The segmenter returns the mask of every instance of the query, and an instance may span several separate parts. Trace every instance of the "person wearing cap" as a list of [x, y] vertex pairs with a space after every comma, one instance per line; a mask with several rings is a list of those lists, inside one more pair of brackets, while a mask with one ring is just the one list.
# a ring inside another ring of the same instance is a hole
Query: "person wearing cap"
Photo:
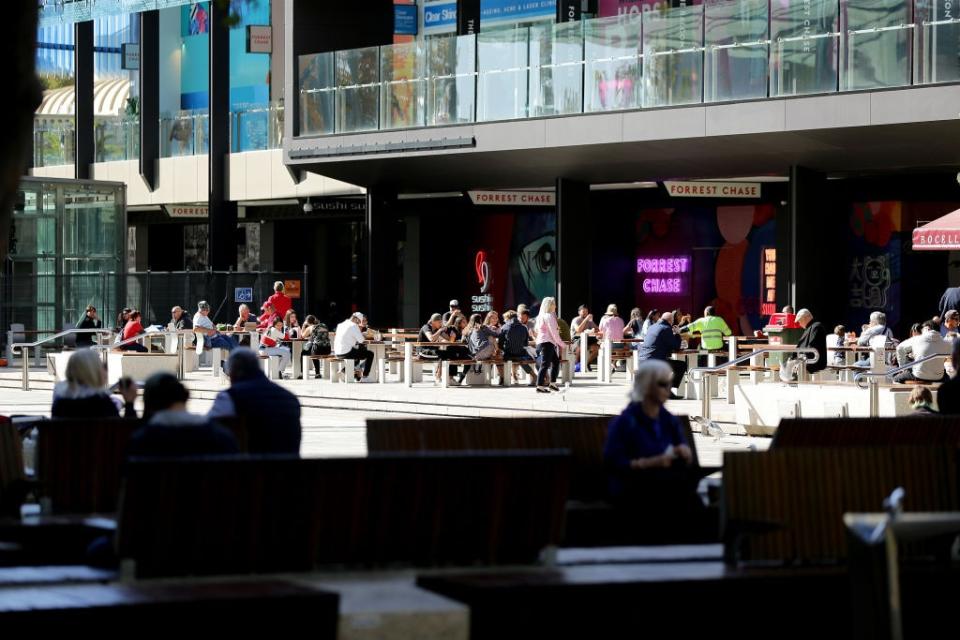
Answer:
[[349, 318], [337, 325], [335, 333], [334, 346], [334, 353], [337, 358], [353, 360], [357, 362], [363, 361], [363, 379], [368, 380], [375, 355], [364, 347], [365, 338], [360, 328], [364, 318], [363, 313], [355, 312]]
[[256, 329], [260, 330], [266, 330], [273, 326], [274, 323], [277, 318], [283, 319], [277, 312], [272, 302], [268, 301], [263, 304], [261, 309], [262, 313], [257, 320], [258, 324]]
[[733, 333], [723, 318], [717, 315], [713, 306], [706, 306], [703, 317], [681, 328], [681, 333], [697, 334], [701, 335], [701, 347], [707, 351], [723, 350], [724, 344], [723, 338]]
[[204, 343], [207, 348], [218, 348], [230, 351], [238, 347], [237, 342], [231, 337], [220, 333], [209, 318], [210, 306], [205, 300], [198, 303], [198, 310], [193, 319], [193, 324], [194, 332], [204, 335]]
[[458, 313], [460, 313], [459, 302], [456, 298], [449, 301], [449, 308], [448, 312], [444, 313], [441, 319], [444, 325], [449, 321], [450, 317]]

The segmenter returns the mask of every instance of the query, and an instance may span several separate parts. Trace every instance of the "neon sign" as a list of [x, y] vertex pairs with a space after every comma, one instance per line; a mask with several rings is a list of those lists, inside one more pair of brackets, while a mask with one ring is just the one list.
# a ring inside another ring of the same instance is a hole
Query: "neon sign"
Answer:
[[641, 257], [637, 259], [637, 273], [657, 277], [645, 277], [642, 283], [643, 293], [663, 295], [677, 295], [685, 293], [685, 275], [689, 272], [691, 265], [691, 256], [672, 256], [670, 257]]
[[475, 269], [478, 283], [480, 286], [480, 295], [472, 296], [471, 301], [472, 302], [471, 309], [473, 313], [480, 313], [492, 310], [493, 306], [493, 296], [489, 292], [492, 281], [491, 274], [491, 267], [486, 255], [485, 251], [481, 250], [475, 254]]

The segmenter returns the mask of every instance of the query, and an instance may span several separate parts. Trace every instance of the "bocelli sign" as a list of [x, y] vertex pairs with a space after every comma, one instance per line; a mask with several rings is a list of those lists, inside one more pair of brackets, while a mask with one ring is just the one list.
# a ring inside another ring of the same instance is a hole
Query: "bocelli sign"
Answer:
[[637, 273], [643, 277], [642, 287], [643, 293], [658, 295], [679, 295], [684, 294], [686, 289], [685, 276], [689, 273], [691, 260], [689, 256], [672, 256], [670, 257], [638, 257], [637, 262]]

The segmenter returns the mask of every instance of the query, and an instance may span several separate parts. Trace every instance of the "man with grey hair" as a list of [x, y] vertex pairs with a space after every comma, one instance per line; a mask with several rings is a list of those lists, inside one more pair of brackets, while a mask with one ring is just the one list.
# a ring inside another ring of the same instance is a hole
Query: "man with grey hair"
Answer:
[[820, 322], [814, 321], [814, 316], [807, 308], [801, 308], [796, 315], [796, 321], [804, 330], [797, 344], [797, 347], [815, 349], [818, 354], [817, 362], [807, 364], [807, 373], [815, 373], [826, 368], [828, 364], [826, 339], [827, 331]]
[[216, 348], [225, 349], [229, 351], [236, 349], [238, 345], [232, 337], [221, 334], [216, 328], [209, 318], [210, 306], [205, 300], [198, 303], [198, 310], [193, 319], [194, 332], [204, 335], [204, 346], [210, 348]]
[[[869, 326], [865, 327], [857, 341], [858, 346], [866, 347], [873, 346], [876, 338], [878, 343], [881, 336], [884, 338], [884, 346], [888, 346], [895, 343], [894, 335], [887, 325], [887, 319], [885, 313], [879, 311], [875, 311], [870, 314]], [[869, 355], [856, 363], [857, 367], [870, 367], [870, 360]]]
[[[678, 388], [687, 369], [687, 363], [672, 359], [671, 355], [681, 349], [681, 339], [678, 329], [673, 326], [674, 313], [668, 312], [663, 314], [658, 322], [651, 325], [646, 334], [643, 342], [638, 349], [640, 361], [659, 360], [668, 364], [673, 372], [673, 388]], [[675, 394], [671, 391], [671, 398], [678, 398]]]
[[171, 311], [171, 324], [173, 325], [173, 329], [177, 331], [188, 330], [192, 329], [192, 324], [189, 317], [185, 313], [184, 309], [179, 306], [174, 306]]

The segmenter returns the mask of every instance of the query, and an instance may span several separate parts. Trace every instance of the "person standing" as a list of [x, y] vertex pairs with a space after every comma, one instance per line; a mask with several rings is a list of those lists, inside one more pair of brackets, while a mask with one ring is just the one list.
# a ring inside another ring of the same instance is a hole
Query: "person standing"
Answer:
[[274, 310], [279, 317], [284, 318], [286, 314], [292, 307], [292, 300], [284, 293], [285, 289], [284, 282], [280, 281], [275, 281], [274, 288], [275, 293], [268, 298], [267, 302], [273, 306]]
[[556, 382], [559, 376], [560, 362], [560, 355], [563, 351], [564, 344], [560, 336], [556, 315], [556, 300], [552, 297], [545, 297], [541, 303], [535, 326], [535, 340], [537, 352], [538, 370], [536, 387], [538, 393], [549, 393], [550, 390], [560, 391]]
[[[103, 325], [97, 314], [96, 308], [92, 305], [88, 305], [83, 316], [76, 325], [76, 329], [101, 329]], [[89, 348], [94, 345], [97, 334], [91, 333], [80, 333], [76, 335], [76, 344], [77, 348]]]
[[301, 423], [301, 406], [296, 396], [279, 385], [271, 381], [263, 374], [258, 356], [251, 349], [242, 348], [232, 351], [226, 363], [225, 370], [230, 379], [230, 388], [218, 393], [207, 417], [213, 420], [240, 417], [244, 419], [248, 437], [247, 450], [252, 454], [299, 454], [302, 434]]
[[945, 318], [947, 312], [953, 310], [960, 310], [960, 287], [950, 287], [946, 289], [941, 298], [938, 309], [940, 318]]
[[204, 335], [204, 346], [211, 348], [218, 348], [230, 351], [238, 347], [237, 342], [231, 337], [220, 333], [209, 318], [210, 306], [205, 300], [198, 303], [198, 310], [193, 319], [194, 332]]
[[[960, 376], [955, 375], [939, 386], [937, 393], [937, 404], [939, 412], [946, 415], [960, 415]], [[952, 366], [955, 372], [960, 370], [960, 340], [954, 340], [952, 344]]]
[[[354, 360], [355, 363], [363, 362], [362, 381], [368, 381], [374, 358], [374, 354], [366, 349], [364, 336], [359, 327], [363, 320], [363, 314], [356, 312], [336, 327], [334, 342], [334, 352], [337, 358]], [[346, 373], [351, 376], [351, 371]]]

